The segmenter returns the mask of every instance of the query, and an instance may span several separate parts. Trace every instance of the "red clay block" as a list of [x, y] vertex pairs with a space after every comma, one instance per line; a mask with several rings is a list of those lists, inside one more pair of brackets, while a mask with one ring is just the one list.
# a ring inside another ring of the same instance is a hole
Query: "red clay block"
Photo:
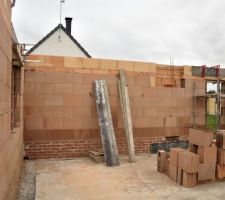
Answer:
[[172, 88], [159, 87], [158, 90], [158, 96], [163, 97], [171, 97], [172, 95]]
[[151, 117], [153, 118], [148, 118], [149, 122], [149, 127], [154, 127], [163, 128], [163, 118], [161, 117]]
[[67, 129], [72, 130], [72, 129], [74, 130], [78, 130], [82, 129], [82, 119], [80, 118], [76, 118], [66, 117], [68, 118], [63, 118], [63, 129]]
[[119, 92], [118, 85], [110, 85], [109, 88], [109, 95], [112, 96], [118, 96], [119, 94]]
[[214, 164], [206, 163], [201, 163], [199, 164], [198, 175], [198, 181], [210, 180], [214, 180], [215, 178], [216, 166], [215, 162]]
[[225, 149], [225, 131], [223, 131], [221, 130], [216, 136], [216, 144], [218, 148]]
[[158, 151], [157, 166], [157, 170], [161, 173], [165, 173], [166, 169], [167, 154], [165, 151], [161, 150]]
[[29, 118], [25, 119], [25, 129], [30, 130], [39, 130], [44, 128], [44, 123], [43, 118], [42, 118], [38, 117], [40, 118]]
[[173, 165], [170, 161], [169, 166], [168, 174], [169, 176], [174, 182], [177, 182], [177, 166]]
[[167, 117], [166, 120], [166, 127], [177, 127], [177, 118], [175, 117]]
[[139, 72], [150, 72], [150, 67], [149, 63], [143, 62], [134, 62], [134, 71]]
[[170, 151], [170, 163], [174, 164], [172, 165], [178, 166], [178, 162], [179, 158], [178, 159], [179, 153], [180, 152], [182, 152], [186, 150], [182, 148], [171, 148]]
[[136, 128], [145, 128], [149, 127], [149, 118], [135, 118], [133, 121], [135, 129]]
[[25, 82], [40, 82], [40, 83], [45, 81], [45, 73], [43, 72], [33, 72], [29, 71], [28, 73], [28, 71], [24, 74], [26, 74], [25, 77]]
[[[141, 113], [143, 117], [151, 117], [150, 120], [151, 122], [156, 116], [157, 118], [158, 109], [156, 108], [150, 108], [142, 107], [141, 109]], [[133, 116], [133, 111], [132, 114]], [[138, 106], [137, 108], [139, 108]]]
[[83, 96], [79, 96], [67, 95], [68, 96], [63, 96], [63, 105], [66, 106], [82, 106], [83, 102]]
[[216, 178], [221, 179], [225, 178], [225, 165], [217, 165], [216, 174]]
[[82, 128], [83, 130], [88, 129], [99, 129], [99, 125], [98, 120], [97, 118], [83, 118], [82, 121]]
[[183, 186], [188, 188], [195, 187], [197, 184], [197, 173], [188, 173], [184, 171], [183, 172], [183, 177], [182, 184]]
[[211, 145], [213, 138], [213, 133], [211, 132], [205, 131], [203, 130], [190, 128], [189, 131], [189, 142], [196, 145], [203, 147], [209, 147]]
[[217, 148], [215, 147], [200, 147], [199, 145], [197, 153], [199, 155], [199, 159], [200, 163], [210, 163], [215, 165], [216, 164], [217, 156]]
[[73, 85], [71, 84], [54, 84], [54, 94], [65, 95], [71, 95], [72, 93]]
[[184, 96], [185, 92], [184, 94], [185, 89], [183, 88], [172, 88], [172, 95], [178, 97], [184, 97]]
[[63, 83], [65, 82], [65, 78], [64, 74], [66, 73], [60, 72], [46, 72], [45, 75], [45, 83]]
[[113, 70], [117, 70], [118, 69], [117, 66], [117, 61], [115, 60], [107, 60], [101, 59], [100, 62], [100, 69]]
[[129, 95], [132, 96], [136, 97], [137, 96], [142, 96], [142, 87], [131, 87], [127, 88], [129, 89]]
[[158, 89], [154, 87], [143, 87], [143, 96], [150, 97], [154, 97], [158, 96]]
[[118, 61], [118, 69], [124, 69], [126, 71], [133, 71], [134, 67], [133, 62], [127, 61]]
[[47, 129], [54, 129], [52, 130], [59, 129], [63, 129], [63, 118], [45, 118], [44, 121], [44, 128]]
[[74, 84], [73, 87], [73, 93], [71, 92], [70, 94], [76, 95], [80, 96], [78, 95], [88, 96], [92, 95], [92, 91], [93, 89], [91, 84]]
[[64, 60], [64, 67], [69, 68], [82, 68], [82, 60], [81, 58], [71, 57], [65, 57]]
[[183, 152], [179, 152], [179, 154], [178, 167], [184, 170], [185, 172], [190, 173], [196, 173], [198, 172], [199, 160], [199, 156], [191, 152], [187, 151], [181, 151]]
[[55, 67], [64, 67], [64, 57], [54, 56], [45, 56], [45, 58], [44, 56], [45, 66], [50, 67], [50, 66]]
[[63, 96], [57, 95], [45, 95], [45, 104], [42, 105], [49, 106], [62, 106], [63, 104]]
[[225, 165], [225, 150], [218, 148], [217, 151], [217, 163], [221, 165]]

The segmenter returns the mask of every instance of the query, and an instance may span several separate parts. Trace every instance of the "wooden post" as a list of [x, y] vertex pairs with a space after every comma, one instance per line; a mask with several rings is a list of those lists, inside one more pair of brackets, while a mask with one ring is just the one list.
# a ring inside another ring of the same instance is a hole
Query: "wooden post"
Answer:
[[133, 136], [133, 131], [131, 115], [130, 106], [129, 96], [128, 89], [126, 82], [125, 74], [124, 70], [121, 69], [120, 72], [120, 79], [118, 82], [120, 97], [121, 107], [123, 115], [123, 119], [125, 131], [126, 136], [127, 140], [128, 149], [129, 157], [129, 161], [132, 163], [136, 162], [135, 161], [135, 152]]
[[114, 131], [109, 102], [107, 89], [105, 80], [95, 80], [94, 83], [94, 90], [95, 94], [97, 111], [99, 123], [101, 134], [102, 143], [104, 152], [104, 155], [107, 166], [115, 166], [120, 165], [119, 157], [118, 152], [115, 136]]

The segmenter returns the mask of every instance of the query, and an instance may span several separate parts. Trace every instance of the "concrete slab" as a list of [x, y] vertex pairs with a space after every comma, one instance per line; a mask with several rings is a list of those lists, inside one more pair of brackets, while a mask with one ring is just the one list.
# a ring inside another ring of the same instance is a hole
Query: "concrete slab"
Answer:
[[168, 200], [191, 200], [196, 199], [201, 200], [222, 200], [225, 196], [225, 182], [214, 182], [203, 184], [191, 189], [183, 188], [169, 179], [166, 175], [158, 173], [156, 170], [156, 156], [145, 155], [147, 156], [137, 156], [137, 163], [134, 164], [128, 163], [128, 158], [121, 158], [121, 166], [115, 167], [106, 167], [105, 164], [96, 164], [87, 158], [82, 158], [71, 160], [61, 160], [57, 161], [51, 160], [42, 160], [36, 161], [36, 200], [75, 200], [116, 200], [142, 200], [146, 199], [163, 200], [167, 199]]

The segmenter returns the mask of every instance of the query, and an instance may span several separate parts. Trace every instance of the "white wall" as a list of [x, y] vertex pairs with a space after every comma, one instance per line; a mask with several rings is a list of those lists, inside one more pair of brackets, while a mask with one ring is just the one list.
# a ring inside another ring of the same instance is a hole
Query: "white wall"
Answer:
[[[60, 29], [57, 31], [52, 35], [31, 53], [31, 54], [42, 55], [62, 56], [75, 57], [87, 57], [68, 36], [63, 30]], [[59, 38], [60, 35], [60, 40]]]

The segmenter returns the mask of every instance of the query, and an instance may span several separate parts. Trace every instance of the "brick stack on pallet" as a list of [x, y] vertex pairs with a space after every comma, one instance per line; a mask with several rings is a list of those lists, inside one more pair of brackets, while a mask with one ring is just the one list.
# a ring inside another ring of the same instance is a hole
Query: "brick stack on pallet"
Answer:
[[[216, 166], [217, 156], [217, 149], [213, 142], [213, 133], [211, 132], [195, 129], [190, 129], [189, 142], [190, 148], [187, 150], [180, 148], [170, 148], [170, 156], [165, 156], [169, 154], [164, 151], [159, 151], [158, 156], [157, 168], [159, 172], [164, 173], [168, 170], [168, 175], [172, 180], [185, 187], [195, 187], [198, 182], [211, 180], [215, 179]], [[224, 174], [225, 176], [225, 162], [224, 165]], [[163, 169], [162, 166], [166, 166]]]
[[217, 162], [216, 175], [218, 179], [222, 179], [225, 178], [225, 131], [223, 131], [225, 130], [221, 131], [217, 134], [216, 143], [218, 149], [217, 150], [218, 153], [217, 154], [218, 158], [217, 156]]

